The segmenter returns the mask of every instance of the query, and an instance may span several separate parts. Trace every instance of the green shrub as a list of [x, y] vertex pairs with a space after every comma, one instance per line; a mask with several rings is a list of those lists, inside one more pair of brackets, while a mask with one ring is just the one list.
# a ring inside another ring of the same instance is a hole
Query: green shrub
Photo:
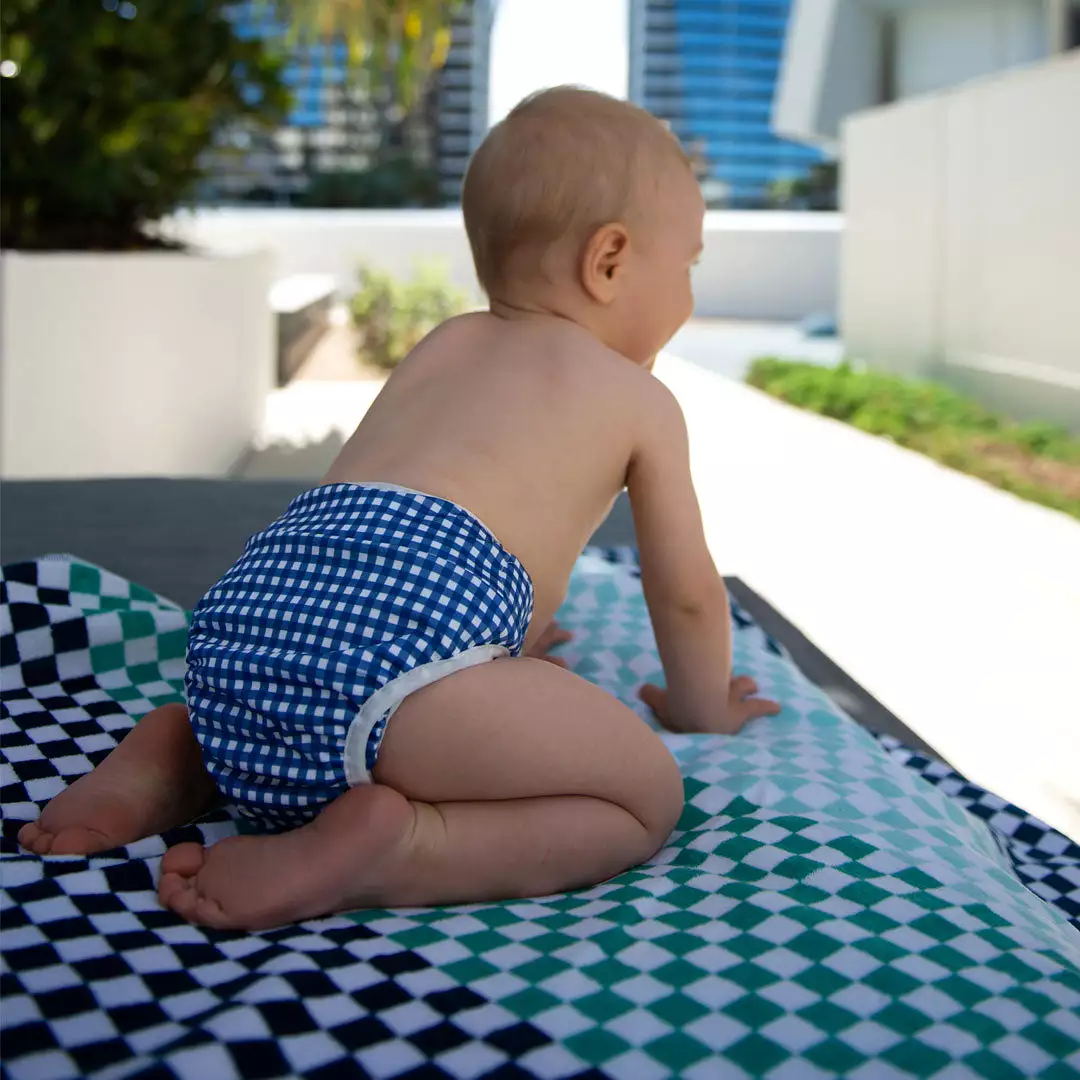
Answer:
[[846, 361], [835, 368], [824, 368], [818, 365], [772, 359], [754, 361], [747, 379], [751, 384], [802, 408], [853, 424], [868, 432], [900, 439], [946, 426], [989, 432], [1000, 426], [1000, 419], [978, 404], [936, 384], [908, 380], [880, 372], [856, 370]]
[[1042, 422], [1031, 422], [1015, 427], [1015, 440], [1018, 445], [1037, 455], [1061, 461], [1080, 463], [1080, 440], [1072, 439], [1067, 431], [1057, 426]]
[[795, 406], [851, 424], [867, 433], [884, 437], [1019, 496], [1080, 517], [1080, 441], [1058, 427], [1043, 422], [1018, 424], [943, 386], [879, 372], [857, 370], [846, 362], [832, 369], [808, 363], [765, 358], [753, 362], [746, 382]]
[[358, 332], [359, 355], [365, 361], [385, 370], [392, 369], [434, 328], [451, 317], [465, 312], [470, 306], [467, 294], [450, 285], [446, 269], [438, 264], [419, 264], [411, 280], [403, 281], [386, 272], [364, 267], [359, 271], [359, 287], [349, 304], [353, 322]]
[[0, 225], [4, 247], [46, 250], [121, 250], [155, 245], [145, 228], [191, 198], [202, 173], [201, 158], [219, 134], [234, 125], [273, 125], [283, 117], [289, 100], [282, 78], [282, 61], [259, 38], [241, 39], [227, 15], [231, 0], [138, 0], [134, 4], [103, 0], [5, 0], [0, 11], [0, 55], [19, 66], [15, 77], [5, 78], [0, 103], [0, 153], [4, 183], [0, 192]]

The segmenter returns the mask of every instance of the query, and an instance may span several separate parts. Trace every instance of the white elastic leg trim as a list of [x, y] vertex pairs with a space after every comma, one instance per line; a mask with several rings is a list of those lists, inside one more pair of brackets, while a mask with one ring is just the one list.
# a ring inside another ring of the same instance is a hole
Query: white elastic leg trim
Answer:
[[510, 655], [509, 649], [499, 645], [485, 645], [474, 647], [447, 659], [427, 663], [402, 674], [379, 689], [366, 701], [350, 725], [344, 748], [344, 767], [349, 786], [374, 782], [366, 767], [366, 750], [371, 733], [380, 717], [387, 713], [387, 722], [400, 704], [410, 694], [455, 672]]

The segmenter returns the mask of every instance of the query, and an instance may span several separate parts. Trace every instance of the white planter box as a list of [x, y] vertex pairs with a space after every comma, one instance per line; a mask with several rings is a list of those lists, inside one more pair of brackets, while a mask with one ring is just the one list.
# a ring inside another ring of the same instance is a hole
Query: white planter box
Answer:
[[224, 475], [238, 460], [260, 424], [273, 379], [274, 327], [268, 297], [274, 265], [272, 254], [209, 255], [173, 252], [121, 253], [6, 253], [0, 259], [0, 475], [8, 479], [141, 475]]

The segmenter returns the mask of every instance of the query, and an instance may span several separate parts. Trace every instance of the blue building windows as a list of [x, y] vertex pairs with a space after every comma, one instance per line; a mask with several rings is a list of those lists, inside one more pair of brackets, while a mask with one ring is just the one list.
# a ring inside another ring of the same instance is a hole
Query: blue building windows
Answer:
[[770, 187], [775, 181], [802, 176], [823, 158], [819, 151], [775, 136], [770, 127], [771, 108], [779, 75], [790, 8], [789, 0], [631, 0], [631, 97], [670, 124], [692, 157], [711, 205], [754, 209], [770, 205]]

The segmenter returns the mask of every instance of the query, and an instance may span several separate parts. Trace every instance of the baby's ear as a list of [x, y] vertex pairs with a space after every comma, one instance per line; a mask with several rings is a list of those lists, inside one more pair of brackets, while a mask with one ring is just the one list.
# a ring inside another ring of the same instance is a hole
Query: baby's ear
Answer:
[[582, 256], [580, 269], [582, 286], [592, 299], [604, 305], [610, 304], [615, 298], [619, 283], [618, 277], [629, 252], [629, 235], [625, 226], [617, 221], [599, 226], [587, 240]]

